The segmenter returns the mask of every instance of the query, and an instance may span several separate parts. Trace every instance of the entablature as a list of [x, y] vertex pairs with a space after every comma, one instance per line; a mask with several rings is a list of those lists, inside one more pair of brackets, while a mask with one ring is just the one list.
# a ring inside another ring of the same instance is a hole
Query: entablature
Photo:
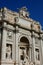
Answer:
[[[37, 32], [41, 31], [41, 27], [40, 23], [34, 20], [29, 17], [28, 18], [29, 12], [28, 14], [24, 13], [26, 16], [24, 16], [22, 15], [21, 17], [20, 13], [14, 12], [6, 8], [2, 8], [0, 11], [0, 15], [1, 13], [0, 17], [0, 21], [3, 20], [10, 22], [8, 23], [15, 25], [13, 26], [18, 25], [21, 27], [32, 30], [32, 31], [36, 31]], [[27, 9], [25, 8], [20, 8], [24, 10], [23, 11], [27, 12]]]

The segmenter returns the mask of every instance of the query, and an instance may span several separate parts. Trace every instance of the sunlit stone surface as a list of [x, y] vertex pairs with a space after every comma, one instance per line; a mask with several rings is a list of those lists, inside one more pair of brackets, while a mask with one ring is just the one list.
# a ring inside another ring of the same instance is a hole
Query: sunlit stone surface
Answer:
[[29, 12], [28, 12], [26, 7], [24, 7], [20, 9], [18, 13], [16, 12], [14, 12], [6, 8], [2, 8], [0, 11], [0, 65], [43, 65], [43, 31], [39, 22], [34, 20], [29, 17]]

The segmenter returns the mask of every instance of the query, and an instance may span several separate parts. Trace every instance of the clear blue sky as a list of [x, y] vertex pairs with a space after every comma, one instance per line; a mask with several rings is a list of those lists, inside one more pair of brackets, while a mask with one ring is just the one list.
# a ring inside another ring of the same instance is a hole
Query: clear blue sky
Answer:
[[29, 12], [30, 12], [30, 17], [35, 20], [40, 22], [43, 28], [43, 0], [0, 0], [0, 8], [5, 7], [6, 7], [14, 11], [18, 11], [17, 8], [22, 8], [20, 7], [26, 6], [27, 7]]

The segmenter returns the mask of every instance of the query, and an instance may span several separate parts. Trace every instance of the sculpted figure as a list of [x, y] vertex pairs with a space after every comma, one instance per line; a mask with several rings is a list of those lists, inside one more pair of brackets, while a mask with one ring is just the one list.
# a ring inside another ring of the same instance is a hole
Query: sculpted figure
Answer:
[[33, 62], [30, 62], [30, 65], [34, 65]]
[[25, 53], [25, 57], [24, 61], [26, 62], [25, 65], [29, 65], [29, 56], [26, 54]]
[[7, 59], [11, 59], [11, 47], [10, 44], [7, 48]]
[[29, 58], [25, 51], [24, 51], [23, 55], [24, 57], [24, 61], [23, 59], [22, 65], [29, 65]]

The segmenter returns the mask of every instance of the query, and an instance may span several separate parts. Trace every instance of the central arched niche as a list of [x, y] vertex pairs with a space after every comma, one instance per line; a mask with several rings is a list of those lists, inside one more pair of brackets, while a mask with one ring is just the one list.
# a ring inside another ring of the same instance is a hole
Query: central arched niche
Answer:
[[25, 37], [24, 36], [20, 38], [20, 48], [19, 46], [20, 50], [20, 55], [19, 53], [20, 57], [20, 61], [21, 59], [22, 61], [26, 59], [28, 60], [29, 58], [29, 40]]
[[29, 41], [26, 37], [22, 36], [24, 37], [21, 37], [20, 42], [29, 43]]
[[30, 48], [29, 47], [29, 40], [25, 37], [24, 36], [20, 38], [20, 45], [23, 46]]

